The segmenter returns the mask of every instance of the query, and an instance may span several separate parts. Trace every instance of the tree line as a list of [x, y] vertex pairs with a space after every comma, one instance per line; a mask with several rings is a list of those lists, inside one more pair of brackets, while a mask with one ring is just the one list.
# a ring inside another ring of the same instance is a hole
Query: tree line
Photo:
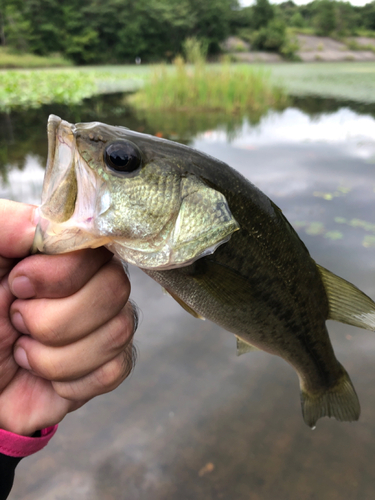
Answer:
[[375, 30], [375, 1], [359, 8], [348, 3], [331, 0], [315, 0], [306, 5], [298, 6], [290, 0], [278, 5], [271, 5], [268, 0], [258, 0], [250, 7], [241, 8], [237, 0], [63, 0], [0, 0], [0, 44], [14, 50], [44, 55], [59, 53], [79, 64], [134, 62], [137, 57], [146, 62], [170, 60], [183, 51], [184, 39], [194, 37], [203, 41], [210, 54], [218, 53], [222, 41], [230, 35], [240, 35], [249, 40], [255, 48], [277, 50], [281, 42], [285, 44], [287, 27], [302, 29], [311, 28], [317, 35], [331, 35], [344, 36], [356, 34], [361, 30]]

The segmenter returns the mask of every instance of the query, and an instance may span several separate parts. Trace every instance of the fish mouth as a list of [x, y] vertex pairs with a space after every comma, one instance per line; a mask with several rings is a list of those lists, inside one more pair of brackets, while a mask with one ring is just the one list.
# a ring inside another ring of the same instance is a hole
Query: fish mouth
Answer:
[[[101, 183], [99, 178], [80, 156], [76, 146], [76, 127], [68, 122], [55, 115], [49, 115], [47, 128], [48, 140], [48, 157], [42, 193], [42, 203], [37, 210], [37, 216], [38, 222], [31, 251], [33, 253], [40, 252], [50, 254], [64, 253], [85, 248], [94, 248], [107, 244], [110, 238], [101, 236], [95, 226], [96, 199]], [[102, 207], [103, 212], [107, 207]]]

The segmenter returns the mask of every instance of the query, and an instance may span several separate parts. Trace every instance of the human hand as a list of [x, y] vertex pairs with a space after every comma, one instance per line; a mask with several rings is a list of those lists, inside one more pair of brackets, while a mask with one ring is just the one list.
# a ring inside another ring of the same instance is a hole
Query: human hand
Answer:
[[35, 227], [33, 219], [35, 207], [0, 199], [0, 428], [22, 435], [31, 435], [37, 430], [54, 425], [63, 419], [66, 414], [77, 409], [91, 398], [114, 389], [129, 375], [133, 366], [133, 353], [132, 338], [136, 320], [132, 306], [128, 301], [130, 290], [130, 283], [121, 266], [106, 249], [86, 250], [55, 256], [40, 255], [28, 256], [32, 244]]

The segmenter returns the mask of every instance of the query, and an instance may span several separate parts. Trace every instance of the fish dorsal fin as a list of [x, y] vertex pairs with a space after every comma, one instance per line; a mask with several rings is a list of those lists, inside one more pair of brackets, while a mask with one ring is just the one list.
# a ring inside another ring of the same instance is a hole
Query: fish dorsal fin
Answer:
[[251, 352], [259, 349], [251, 344], [243, 340], [236, 336], [237, 346], [237, 356], [239, 356], [248, 352]]
[[175, 294], [169, 290], [163, 288], [163, 291], [169, 295], [186, 311], [194, 317], [198, 319], [205, 320], [205, 318], [197, 313], [189, 306], [179, 297]]
[[375, 303], [366, 295], [351, 283], [337, 276], [321, 266], [317, 265], [319, 271], [326, 291], [329, 303], [329, 319], [335, 320], [344, 323], [370, 330], [375, 331]]

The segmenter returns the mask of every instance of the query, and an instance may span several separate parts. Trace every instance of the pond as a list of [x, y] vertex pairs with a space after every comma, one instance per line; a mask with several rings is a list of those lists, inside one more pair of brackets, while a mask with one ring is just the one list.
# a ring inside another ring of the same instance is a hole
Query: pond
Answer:
[[[236, 358], [235, 337], [209, 322], [202, 322], [191, 317], [142, 272], [132, 268], [132, 294], [143, 312], [136, 342], [140, 358], [133, 374], [117, 391], [92, 401], [63, 421], [57, 434], [44, 451], [20, 463], [11, 500], [89, 499], [168, 500], [250, 499], [359, 500], [374, 498], [375, 484], [373, 461], [375, 450], [374, 333], [332, 322], [328, 326], [337, 357], [349, 373], [361, 401], [362, 413], [358, 423], [342, 423], [326, 418], [319, 421], [313, 432], [303, 422], [300, 409], [298, 381], [293, 369], [279, 358], [258, 351]], [[65, 108], [58, 106], [0, 118], [1, 133], [0, 158], [2, 179], [0, 196], [33, 203], [39, 203], [47, 146], [45, 128], [48, 114], [52, 112], [72, 122], [98, 120], [181, 141], [228, 163], [252, 181], [278, 205], [297, 230], [315, 260], [328, 269], [352, 282], [370, 296], [375, 298], [375, 110], [372, 106], [331, 100], [297, 98], [285, 110], [268, 114], [252, 121], [220, 116], [134, 115], [121, 94], [93, 99], [81, 107]]]

